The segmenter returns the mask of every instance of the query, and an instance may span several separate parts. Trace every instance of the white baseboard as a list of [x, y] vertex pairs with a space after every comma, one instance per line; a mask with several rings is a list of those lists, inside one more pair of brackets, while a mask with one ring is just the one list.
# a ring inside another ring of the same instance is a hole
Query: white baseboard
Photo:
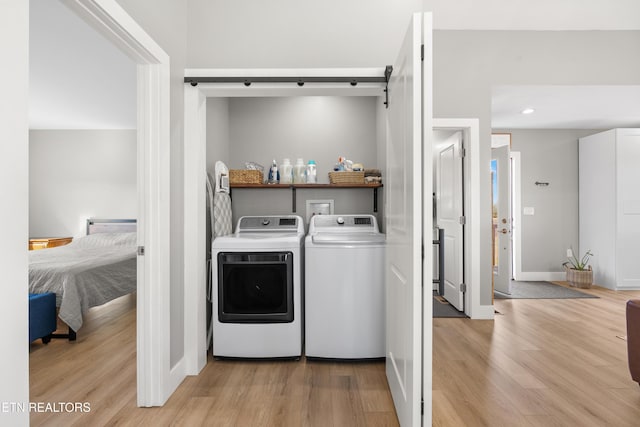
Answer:
[[562, 281], [566, 280], [566, 272], [520, 272], [515, 280], [522, 281]]
[[470, 317], [475, 320], [494, 320], [495, 310], [493, 305], [480, 305], [477, 309], [473, 311], [472, 315]]
[[183, 381], [185, 378], [185, 368], [186, 362], [184, 357], [170, 370], [169, 381], [165, 390], [165, 402], [173, 393]]
[[613, 290], [622, 291], [633, 291], [640, 290], [640, 286], [636, 285], [626, 285], [624, 286], [618, 285], [616, 289]]

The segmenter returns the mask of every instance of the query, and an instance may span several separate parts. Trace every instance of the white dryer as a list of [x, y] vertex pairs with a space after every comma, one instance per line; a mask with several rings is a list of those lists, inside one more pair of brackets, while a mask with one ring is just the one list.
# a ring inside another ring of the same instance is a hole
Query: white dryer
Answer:
[[247, 216], [239, 219], [235, 233], [229, 236], [217, 237], [212, 244], [212, 272], [214, 287], [212, 307], [213, 339], [213, 356], [218, 357], [249, 358], [299, 358], [302, 354], [302, 297], [304, 234], [304, 226], [301, 216]]
[[385, 309], [384, 268], [385, 235], [379, 232], [375, 217], [371, 215], [322, 215], [312, 217], [305, 243], [305, 353], [307, 357], [346, 359], [368, 359], [385, 357]]

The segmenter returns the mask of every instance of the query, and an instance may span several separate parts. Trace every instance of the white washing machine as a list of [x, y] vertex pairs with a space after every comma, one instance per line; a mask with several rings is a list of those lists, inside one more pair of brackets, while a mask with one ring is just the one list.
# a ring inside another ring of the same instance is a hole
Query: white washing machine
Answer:
[[379, 232], [375, 217], [371, 215], [321, 215], [312, 217], [305, 243], [305, 355], [312, 358], [360, 359], [385, 358], [385, 308], [384, 269], [385, 235]]
[[214, 287], [212, 309], [213, 337], [213, 356], [218, 357], [249, 358], [299, 358], [302, 354], [302, 296], [304, 236], [304, 226], [301, 216], [247, 216], [239, 219], [234, 235], [215, 238], [212, 244], [213, 275]]

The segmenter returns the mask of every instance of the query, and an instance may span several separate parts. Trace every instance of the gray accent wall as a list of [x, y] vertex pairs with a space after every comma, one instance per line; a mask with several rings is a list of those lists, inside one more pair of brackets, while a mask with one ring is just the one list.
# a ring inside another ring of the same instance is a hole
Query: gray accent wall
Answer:
[[[520, 152], [520, 178], [521, 210], [526, 207], [534, 209], [534, 215], [524, 215], [521, 211], [521, 256], [523, 273], [532, 272], [563, 272], [562, 263], [566, 261], [566, 250], [572, 246], [577, 252], [579, 245], [578, 138], [600, 132], [596, 130], [564, 130], [560, 129], [548, 130], [501, 129], [493, 131], [500, 133], [511, 133], [511, 151]], [[535, 185], [535, 181], [548, 182], [548, 186]]]
[[[328, 175], [340, 155], [361, 163], [368, 168], [382, 168], [378, 161], [378, 154], [381, 149], [378, 134], [380, 127], [378, 123], [380, 97], [332, 97], [310, 96], [304, 97], [232, 98], [227, 100], [228, 110], [221, 100], [209, 100], [207, 106], [207, 169], [211, 174], [216, 160], [221, 159], [228, 153], [227, 166], [231, 169], [245, 169], [245, 162], [257, 162], [265, 167], [265, 179], [271, 162], [274, 158], [280, 167], [284, 158], [289, 158], [293, 164], [299, 156], [307, 163], [311, 158], [317, 162], [318, 183], [329, 183]], [[242, 215], [293, 214], [291, 189], [234, 189], [232, 193], [234, 222]], [[373, 214], [373, 189], [297, 189], [296, 194], [296, 214], [306, 217], [306, 199], [334, 200], [335, 213]], [[379, 189], [378, 220], [382, 222], [383, 189]], [[225, 132], [224, 114], [228, 117], [228, 133]], [[228, 147], [224, 147], [224, 141], [228, 136]]]
[[206, 169], [215, 179], [215, 162], [221, 161], [228, 165], [229, 159], [229, 98], [208, 98], [206, 106], [207, 119], [206, 126]]
[[79, 237], [86, 234], [86, 220], [91, 217], [106, 218], [137, 218], [137, 148], [135, 130], [30, 130], [29, 135], [29, 236], [33, 238], [42, 237]]

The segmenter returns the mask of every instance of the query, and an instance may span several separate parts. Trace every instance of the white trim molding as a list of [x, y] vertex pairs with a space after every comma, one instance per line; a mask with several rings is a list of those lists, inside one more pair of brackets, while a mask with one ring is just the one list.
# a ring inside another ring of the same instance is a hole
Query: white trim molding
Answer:
[[179, 363], [172, 373], [170, 365], [170, 304], [170, 206], [169, 202], [170, 174], [170, 124], [169, 117], [170, 101], [169, 97], [170, 85], [169, 57], [115, 0], [65, 0], [66, 4], [90, 25], [103, 34], [138, 64], [137, 82], [138, 100], [137, 110], [138, 152], [138, 245], [145, 247], [144, 256], [138, 256], [137, 341], [137, 406], [159, 406], [164, 404], [184, 376], [183, 364]]
[[207, 356], [207, 341], [206, 306], [207, 298], [206, 237], [204, 229], [206, 222], [206, 98], [202, 90], [185, 84], [184, 119], [185, 138], [184, 155], [184, 213], [185, 223], [184, 246], [184, 272], [185, 294], [184, 302], [185, 324], [185, 343], [186, 375], [196, 375], [206, 366]]
[[512, 162], [512, 169], [511, 167], [512, 177], [511, 191], [512, 199], [512, 260], [512, 273], [515, 280], [520, 280], [522, 273], [522, 225], [521, 190], [521, 161], [520, 152], [511, 151], [510, 154]]
[[[2, 363], [0, 367], [0, 401], [4, 405], [10, 402], [20, 404], [29, 402], [28, 288], [28, 254], [24, 243], [29, 235], [29, 131], [28, 110], [29, 88], [29, 1], [8, 1], [0, 2], [0, 50], [2, 54], [3, 65], [0, 69], [0, 142], [0, 191], [5, 208], [0, 211], [0, 220], [3, 225], [2, 241], [0, 245], [0, 268], [2, 272], [3, 295], [0, 301], [0, 317], [6, 326], [2, 342]], [[29, 426], [29, 411], [1, 410], [0, 415], [0, 425], [15, 426]]]
[[465, 280], [467, 287], [467, 291], [465, 295], [465, 312], [471, 319], [493, 319], [493, 306], [489, 309], [484, 309], [480, 302], [481, 281], [480, 256], [481, 251], [480, 232], [481, 225], [480, 220], [480, 160], [479, 119], [461, 119], [433, 118], [433, 129], [459, 130], [463, 131], [464, 146], [466, 150], [464, 166], [464, 178], [465, 193], [464, 208], [466, 220], [465, 233], [465, 267]]
[[495, 309], [494, 305], [481, 305], [475, 308], [474, 317], [473, 315], [472, 319], [477, 320], [493, 320], [495, 317]]

